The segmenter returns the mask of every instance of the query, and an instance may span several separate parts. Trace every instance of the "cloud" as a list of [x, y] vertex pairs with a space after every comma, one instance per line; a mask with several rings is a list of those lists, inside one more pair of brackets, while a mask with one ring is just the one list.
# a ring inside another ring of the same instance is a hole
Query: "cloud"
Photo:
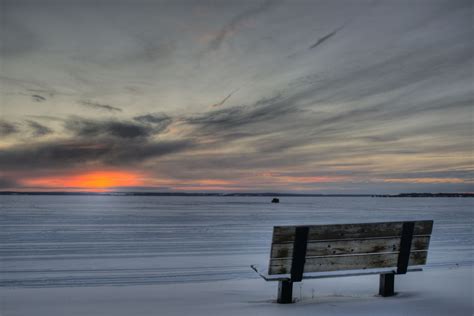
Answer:
[[31, 94], [32, 99], [37, 102], [42, 102], [46, 101], [46, 98], [42, 96], [37, 94], [33, 94], [32, 96]]
[[160, 133], [166, 130], [167, 127], [172, 123], [173, 119], [167, 115], [166, 114], [158, 113], [150, 113], [152, 114], [147, 114], [139, 116], [134, 117], [133, 120], [142, 124], [143, 124], [152, 129], [153, 133]]
[[117, 107], [105, 104], [101, 104], [99, 103], [86, 100], [83, 100], [79, 101], [80, 104], [89, 108], [95, 109], [108, 111], [111, 112], [122, 112], [122, 109]]
[[345, 27], [343, 26], [340, 27], [329, 33], [318, 39], [314, 44], [309, 47], [309, 49], [313, 49], [320, 45], [324, 42], [328, 40], [328, 39], [332, 37], [337, 33]]
[[132, 121], [102, 120], [92, 120], [78, 117], [74, 117], [67, 120], [64, 124], [64, 128], [78, 137], [107, 137], [131, 139], [138, 138], [145, 138], [149, 137], [155, 133], [154, 129], [145, 125], [136, 123]]
[[[48, 92], [45, 90], [39, 90], [31, 89], [27, 89], [27, 92], [20, 92], [16, 94], [21, 95], [31, 97], [31, 100], [35, 102], [43, 102], [47, 101], [47, 98], [39, 94], [36, 94], [40, 91]], [[50, 97], [53, 97], [55, 95], [51, 92], [49, 93], [48, 93]], [[31, 93], [32, 91], [36, 91], [35, 95]]]
[[243, 24], [245, 22], [250, 19], [258, 16], [262, 14], [274, 6], [278, 1], [272, 0], [266, 0], [256, 7], [250, 8], [242, 12], [230, 20], [218, 33], [210, 42], [208, 46], [208, 51], [217, 50], [221, 47], [224, 40], [232, 34], [236, 32]]
[[[135, 117], [133, 119], [120, 121], [108, 119], [104, 120], [93, 120], [80, 117], [72, 117], [62, 120], [64, 127], [68, 132], [68, 137], [52, 140], [45, 142], [29, 141], [25, 144], [18, 144], [3, 149], [0, 153], [0, 169], [16, 169], [21, 170], [26, 164], [31, 172], [54, 169], [60, 170], [78, 166], [86, 167], [92, 164], [96, 166], [123, 165], [139, 163], [168, 154], [182, 151], [194, 147], [193, 141], [187, 139], [154, 141], [152, 137], [164, 131], [171, 122], [171, 118], [163, 114], [154, 113]], [[52, 129], [33, 120], [25, 120], [22, 130], [17, 127], [22, 125], [0, 120], [0, 130], [3, 135], [24, 132], [36, 137], [44, 136], [53, 133]]]
[[[133, 119], [120, 121], [110, 119], [102, 120], [93, 120], [80, 117], [71, 117], [63, 120], [64, 128], [69, 132], [62, 137], [44, 142], [26, 140], [26, 143], [14, 145], [3, 149], [0, 153], [0, 169], [7, 170], [22, 170], [26, 165], [32, 173], [47, 170], [64, 170], [77, 167], [118, 165], [137, 164], [166, 155], [187, 150], [195, 146], [194, 142], [190, 139], [164, 140], [156, 141], [153, 136], [163, 132], [173, 120], [164, 114], [151, 113], [135, 117]], [[25, 131], [37, 137], [47, 135], [53, 132], [50, 128], [32, 120], [26, 120]], [[0, 130], [4, 134], [18, 133], [22, 131], [18, 129], [16, 124], [5, 121], [0, 121]]]
[[56, 94], [60, 94], [56, 91], [51, 89], [50, 90], [44, 89], [27, 89], [27, 91], [39, 94], [46, 94], [50, 97], [54, 97]]
[[4, 120], [0, 120], [0, 136], [5, 137], [5, 136], [9, 136], [13, 134], [15, 134], [19, 132], [19, 130], [16, 124], [11, 123]]
[[172, 123], [172, 118], [164, 114], [156, 113], [151, 113], [131, 118], [133, 119], [124, 120], [106, 119], [100, 120], [98, 119], [94, 120], [76, 116], [65, 119], [63, 124], [65, 129], [76, 137], [84, 138], [85, 137], [98, 137], [124, 139], [134, 139], [141, 138], [146, 139], [166, 131], [167, 127]]
[[237, 89], [235, 90], [229, 94], [223, 99], [219, 102], [215, 104], [211, 105], [211, 107], [217, 107], [221, 106], [235, 93], [240, 89]]
[[59, 141], [60, 140], [31, 144], [13, 146], [0, 151], [0, 168], [4, 170], [23, 170], [24, 166], [28, 166], [29, 172], [33, 173], [37, 171], [54, 170], [69, 170], [72, 168], [85, 168], [93, 166], [100, 168], [104, 166], [130, 166], [130, 164], [138, 164], [147, 160], [182, 151], [193, 147], [193, 142], [184, 140], [152, 142], [137, 142], [130, 140], [123, 140], [97, 139], [87, 140], [72, 139]]
[[46, 126], [39, 123], [35, 121], [29, 120], [26, 121], [29, 127], [32, 132], [32, 135], [36, 137], [39, 137], [44, 136], [53, 133], [53, 130]]
[[196, 115], [190, 115], [184, 118], [187, 123], [193, 125], [199, 125], [203, 131], [206, 130], [211, 132], [220, 131], [225, 132], [234, 129], [238, 129], [253, 124], [270, 122], [274, 119], [284, 117], [297, 111], [292, 104], [288, 104], [284, 98], [280, 95], [268, 98], [263, 98], [253, 104], [231, 107], [231, 108], [215, 110]]
[[412, 178], [416, 179], [427, 178], [456, 178], [463, 179], [467, 182], [473, 182], [474, 180], [472, 170], [459, 168], [457, 170], [429, 171], [412, 171], [408, 173], [398, 172], [386, 172], [382, 175], [383, 174], [373, 174], [376, 176], [386, 176], [390, 178], [405, 178], [407, 179]]
[[31, 120], [26, 120], [20, 123], [14, 123], [3, 120], [0, 120], [0, 136], [6, 136], [4, 137], [10, 136], [15, 134], [20, 135], [27, 137], [32, 137], [30, 136], [39, 137], [44, 136], [53, 133], [53, 130], [46, 126], [35, 121]]

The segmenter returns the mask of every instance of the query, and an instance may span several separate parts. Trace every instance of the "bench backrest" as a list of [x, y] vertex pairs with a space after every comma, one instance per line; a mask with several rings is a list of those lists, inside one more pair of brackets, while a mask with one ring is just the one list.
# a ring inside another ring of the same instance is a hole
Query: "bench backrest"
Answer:
[[433, 220], [426, 221], [370, 223], [303, 226], [274, 226], [268, 275], [283, 274], [291, 274], [291, 280], [300, 281], [303, 273], [382, 268], [397, 267], [399, 273], [405, 273], [408, 266], [426, 264], [428, 248], [433, 225]]

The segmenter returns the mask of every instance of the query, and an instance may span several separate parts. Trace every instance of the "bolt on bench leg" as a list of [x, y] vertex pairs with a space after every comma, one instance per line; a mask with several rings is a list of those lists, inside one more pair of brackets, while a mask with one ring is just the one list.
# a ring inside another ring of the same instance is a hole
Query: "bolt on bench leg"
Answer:
[[394, 288], [394, 284], [395, 274], [391, 273], [387, 273], [389, 274], [380, 274], [379, 295], [386, 297], [395, 295]]
[[286, 304], [291, 303], [293, 302], [292, 297], [293, 282], [289, 280], [283, 280], [279, 281], [277, 302], [281, 304]]

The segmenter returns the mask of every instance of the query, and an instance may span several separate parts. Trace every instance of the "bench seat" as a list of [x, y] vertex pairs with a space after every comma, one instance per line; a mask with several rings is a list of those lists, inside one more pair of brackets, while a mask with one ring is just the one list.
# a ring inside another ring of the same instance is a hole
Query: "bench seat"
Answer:
[[433, 223], [432, 219], [421, 221], [389, 222], [346, 224], [299, 226], [274, 226], [273, 231], [270, 259], [267, 274], [262, 273], [254, 264], [250, 267], [266, 281], [279, 281], [278, 303], [292, 303], [292, 284], [306, 279], [310, 279], [378, 274], [380, 278], [379, 295], [384, 296], [394, 296], [394, 275], [399, 274], [404, 274], [408, 272], [422, 271], [421, 266], [426, 264]]

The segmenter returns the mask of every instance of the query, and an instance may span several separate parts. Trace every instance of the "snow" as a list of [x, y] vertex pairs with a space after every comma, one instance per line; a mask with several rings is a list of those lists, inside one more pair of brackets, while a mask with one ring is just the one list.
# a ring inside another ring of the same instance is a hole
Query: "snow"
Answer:
[[224, 281], [179, 283], [155, 285], [49, 288], [2, 288], [0, 291], [2, 299], [2, 315], [7, 316], [100, 315], [133, 316], [148, 315], [328, 315], [402, 315], [451, 316], [472, 315], [474, 311], [473, 302], [473, 273], [472, 266], [448, 269], [434, 269], [426, 271], [410, 273], [396, 277], [397, 296], [385, 298], [377, 296], [378, 276], [364, 276], [315, 280], [307, 280], [294, 286], [294, 295], [298, 301], [294, 304], [283, 305], [275, 303], [277, 287], [277, 282], [266, 282], [261, 279], [229, 280]]
[[[281, 198], [279, 204], [272, 204], [268, 198], [248, 197], [138, 197], [114, 196], [0, 196], [0, 315], [49, 315], [290, 315], [472, 315], [473, 260], [472, 255], [473, 200], [458, 198], [413, 198], [393, 199], [352, 197], [340, 198]], [[300, 302], [286, 306], [275, 303], [278, 283], [261, 280], [250, 268], [251, 263], [264, 268], [268, 262], [272, 229], [276, 225], [374, 222], [421, 219], [434, 219], [434, 228], [427, 264], [424, 271], [396, 277], [396, 289], [401, 294], [390, 298], [377, 297], [378, 276], [366, 276], [307, 280], [295, 286], [294, 295]]]

